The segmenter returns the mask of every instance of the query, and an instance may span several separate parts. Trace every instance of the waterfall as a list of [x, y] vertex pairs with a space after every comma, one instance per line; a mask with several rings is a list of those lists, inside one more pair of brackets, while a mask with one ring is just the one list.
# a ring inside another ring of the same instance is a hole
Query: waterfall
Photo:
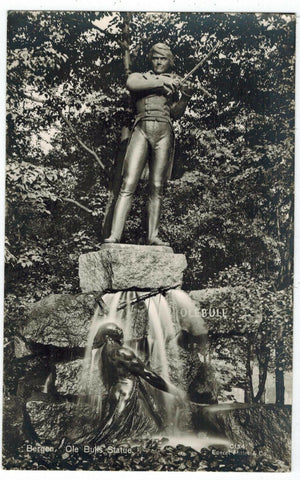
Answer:
[[100, 353], [98, 349], [92, 349], [91, 360], [89, 371], [89, 379], [88, 388], [89, 402], [93, 409], [100, 415], [102, 410], [102, 397], [101, 392], [94, 392], [94, 383], [95, 379], [98, 380], [99, 376], [99, 353]]
[[[149, 336], [153, 343], [150, 356], [150, 363], [152, 368], [163, 377], [166, 381], [170, 382], [170, 376], [169, 372], [170, 368], [167, 352], [167, 341], [175, 337], [175, 332], [169, 307], [164, 297], [160, 294], [145, 300], [149, 317]], [[177, 425], [178, 416], [177, 408], [175, 404], [176, 400], [172, 395], [162, 392], [157, 392], [158, 400], [161, 396], [166, 411], [168, 430], [169, 433], [177, 431]], [[179, 366], [179, 356], [176, 360], [177, 366]]]
[[42, 389], [42, 392], [45, 393], [49, 393], [49, 387], [51, 384], [53, 379], [52, 377], [52, 373], [50, 373], [46, 379], [45, 383]]
[[129, 292], [126, 292], [126, 305], [124, 323], [123, 331], [124, 333], [124, 341], [128, 346], [130, 343], [131, 338], [132, 340], [132, 308], [131, 303], [136, 297], [136, 293], [131, 291], [127, 291]]
[[154, 342], [152, 350], [151, 359], [151, 365], [154, 370], [161, 375], [162, 375], [165, 380], [169, 381], [169, 370], [168, 361], [166, 353], [165, 343], [165, 339], [163, 331], [161, 318], [160, 318], [153, 298], [149, 298], [145, 300], [145, 302], [148, 311], [149, 325], [149, 333], [152, 338]]
[[[90, 324], [81, 375], [80, 386], [80, 390], [81, 394], [79, 398], [80, 403], [88, 398], [88, 403], [98, 412], [100, 412], [102, 403], [101, 400], [101, 385], [98, 366], [99, 358], [99, 351], [94, 349], [93, 348], [93, 342], [100, 325], [106, 322], [114, 322], [120, 324], [120, 315], [117, 310], [122, 293], [121, 291], [113, 294], [105, 294], [102, 299], [108, 306], [108, 314], [104, 315], [100, 315], [100, 307], [97, 305], [91, 319]], [[95, 386], [98, 387], [95, 393]]]
[[165, 298], [161, 293], [152, 298], [156, 306], [161, 325], [164, 333], [164, 337], [167, 342], [173, 339], [176, 335], [170, 308]]
[[91, 319], [88, 335], [84, 358], [83, 362], [81, 378], [80, 384], [80, 388], [81, 396], [89, 395], [89, 389], [91, 378], [92, 350], [93, 342], [101, 321], [103, 319], [99, 315], [100, 308], [97, 304], [94, 313]]
[[[106, 317], [106, 321], [107, 320], [118, 323], [120, 320], [120, 315], [118, 312], [118, 307], [121, 297], [124, 293], [121, 291], [115, 293], [105, 294], [102, 299], [108, 307], [109, 311]], [[125, 296], [126, 294], [128, 292], [125, 292]]]
[[169, 368], [169, 372], [171, 375], [171, 379], [178, 385], [182, 385], [183, 372], [183, 368], [182, 362], [179, 355], [179, 348], [176, 340], [176, 336], [178, 327], [178, 323], [176, 323], [176, 316], [173, 320], [171, 309], [166, 299], [163, 295], [159, 295], [153, 298], [156, 304], [161, 324], [164, 331], [166, 352], [168, 359]]
[[207, 334], [207, 328], [198, 309], [193, 301], [186, 292], [179, 289], [174, 290], [170, 290], [168, 294], [168, 300], [170, 300], [175, 310], [175, 314], [178, 319], [181, 328], [189, 332], [194, 336], [205, 335]]
[[[105, 294], [102, 299], [107, 306], [109, 312], [104, 315], [99, 315], [99, 307], [96, 308], [92, 318], [84, 358], [82, 376], [82, 395], [97, 412], [101, 414], [101, 397], [103, 393], [103, 385], [101, 391], [101, 381], [99, 368], [100, 354], [100, 349], [93, 349], [93, 341], [100, 325], [106, 322], [113, 322], [123, 329], [124, 337], [124, 343], [133, 349], [138, 357], [147, 364], [166, 381], [174, 383], [181, 387], [183, 376], [183, 367], [179, 354], [179, 349], [176, 339], [176, 335], [181, 328], [195, 335], [206, 334], [207, 330], [201, 317], [193, 302], [187, 294], [180, 290], [170, 290], [166, 299], [164, 295], [157, 293], [151, 296], [151, 290], [147, 298], [147, 292], [140, 296], [136, 291], [117, 292]], [[176, 435], [179, 431], [177, 425], [180, 415], [174, 396], [155, 389], [150, 389], [158, 405], [162, 407], [167, 419], [168, 429], [168, 434]], [[139, 308], [138, 303], [145, 306], [144, 331], [148, 341], [145, 342], [144, 334], [136, 331], [135, 323], [139, 324], [142, 312]]]

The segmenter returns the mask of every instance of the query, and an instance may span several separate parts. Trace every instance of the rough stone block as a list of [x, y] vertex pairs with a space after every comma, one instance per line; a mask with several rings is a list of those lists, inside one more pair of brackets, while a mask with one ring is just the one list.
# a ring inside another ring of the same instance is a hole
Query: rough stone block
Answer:
[[70, 348], [79, 347], [85, 347], [91, 318], [94, 312], [95, 306], [95, 300], [93, 295], [79, 294], [81, 295], [59, 294], [53, 294], [35, 303], [29, 315], [29, 320], [23, 331], [24, 337], [28, 340], [39, 344]]
[[109, 290], [115, 291], [132, 289], [143, 290], [165, 287], [182, 284], [183, 273], [187, 265], [186, 259], [183, 254], [174, 254], [170, 247], [143, 246], [136, 245], [114, 244], [104, 244], [99, 251], [82, 254], [79, 258], [79, 270], [80, 286], [83, 292], [87, 292]]
[[97, 358], [94, 363], [94, 368], [89, 368], [86, 372], [84, 361], [83, 359], [78, 359], [70, 362], [60, 362], [55, 365], [56, 370], [55, 387], [58, 393], [64, 395], [75, 395], [92, 393], [94, 395], [103, 395], [103, 389], [98, 368]]
[[57, 392], [64, 395], [68, 394], [75, 395], [80, 393], [80, 386], [82, 371], [83, 359], [78, 359], [71, 362], [61, 362], [56, 364], [55, 367], [56, 372], [55, 385]]
[[206, 322], [211, 333], [217, 332], [218, 334], [232, 331], [244, 333], [256, 331], [262, 320], [262, 316], [261, 312], [253, 307], [249, 304], [247, 287], [243, 286], [237, 286], [233, 287], [226, 287], [210, 288], [199, 290], [190, 291], [190, 296], [199, 310], [204, 321]]
[[37, 436], [40, 442], [49, 442], [55, 446], [59, 445], [63, 437], [74, 438], [86, 434], [99, 423], [99, 414], [88, 405], [77, 405], [73, 403], [49, 403], [41, 401], [31, 400], [26, 403], [26, 409], [27, 417], [31, 427]]
[[287, 405], [282, 407], [270, 404], [268, 405], [252, 405], [233, 403], [235, 404], [224, 404], [214, 405], [198, 408], [198, 412], [194, 414], [195, 427], [200, 428], [204, 425], [209, 428], [214, 427], [220, 432], [225, 433], [227, 438], [235, 445], [241, 445], [249, 452], [255, 450], [284, 461], [288, 464], [290, 463], [291, 447], [291, 407]]

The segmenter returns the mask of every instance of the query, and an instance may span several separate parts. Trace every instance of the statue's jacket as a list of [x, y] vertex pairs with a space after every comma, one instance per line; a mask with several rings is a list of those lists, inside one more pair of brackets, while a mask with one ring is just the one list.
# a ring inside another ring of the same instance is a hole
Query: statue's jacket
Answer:
[[134, 73], [130, 75], [127, 81], [127, 87], [131, 94], [135, 109], [136, 116], [134, 126], [141, 120], [154, 120], [171, 123], [172, 113], [172, 108], [175, 102], [177, 102], [179, 98], [177, 93], [173, 94], [167, 96], [163, 89], [164, 81], [165, 77], [180, 79], [176, 74], [172, 73], [156, 74], [151, 70], [145, 73]]
[[174, 136], [172, 124], [173, 112], [174, 106], [179, 99], [178, 93], [167, 95], [164, 90], [163, 86], [165, 77], [180, 79], [180, 77], [174, 73], [155, 74], [152, 70], [145, 73], [134, 73], [129, 76], [127, 82], [127, 87], [131, 94], [135, 114], [135, 118], [132, 130], [132, 133], [140, 122], [145, 120], [162, 122], [170, 124], [172, 137], [171, 141], [172, 143], [171, 158], [169, 159], [170, 165], [167, 178], [170, 179], [173, 164], [174, 148]]

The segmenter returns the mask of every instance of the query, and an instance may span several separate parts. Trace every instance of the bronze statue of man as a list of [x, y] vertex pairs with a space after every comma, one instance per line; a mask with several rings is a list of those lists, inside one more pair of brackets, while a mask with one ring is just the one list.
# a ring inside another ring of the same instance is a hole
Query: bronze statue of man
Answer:
[[149, 182], [150, 192], [148, 206], [148, 235], [147, 244], [152, 245], [169, 245], [158, 237], [158, 233], [163, 189], [171, 174], [173, 162], [174, 144], [174, 135], [172, 125], [172, 119], [178, 119], [184, 114], [187, 104], [193, 93], [192, 85], [188, 83], [181, 84], [181, 78], [171, 71], [174, 64], [174, 57], [169, 47], [162, 43], [157, 43], [150, 50], [149, 59], [153, 69], [145, 73], [134, 73], [128, 76], [127, 85], [132, 97], [136, 112], [136, 117], [124, 160], [123, 171], [123, 180], [113, 214], [112, 227], [110, 236], [103, 241], [107, 243], [120, 243], [126, 220], [132, 204], [133, 195], [146, 163], [149, 157]]

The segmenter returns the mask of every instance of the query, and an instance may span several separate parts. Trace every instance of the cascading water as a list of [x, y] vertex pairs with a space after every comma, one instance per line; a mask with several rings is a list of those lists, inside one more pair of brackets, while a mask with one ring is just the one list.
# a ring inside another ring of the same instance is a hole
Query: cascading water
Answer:
[[173, 381], [177, 384], [182, 384], [182, 363], [180, 359], [179, 352], [179, 348], [176, 339], [180, 325], [176, 317], [172, 318], [172, 315], [170, 307], [164, 295], [160, 294], [152, 298], [155, 303], [160, 321], [164, 334], [164, 346], [168, 360], [169, 372]]
[[[121, 292], [105, 294], [102, 299], [107, 308], [108, 313], [100, 315], [100, 308], [97, 306], [91, 320], [83, 364], [80, 391], [82, 392], [80, 402], [88, 400], [88, 403], [99, 412], [101, 411], [101, 391], [98, 366], [99, 358], [97, 350], [93, 349], [93, 341], [100, 325], [106, 322], [112, 322], [116, 323], [123, 329], [124, 335], [124, 342], [128, 345], [134, 348], [136, 354], [141, 356], [149, 362], [151, 368], [163, 377], [166, 381], [170, 381], [168, 356], [167, 353], [167, 343], [175, 339], [175, 331], [169, 307], [163, 295], [159, 294], [149, 298], [144, 301], [148, 315], [144, 320], [145, 325], [144, 332], [147, 332], [148, 352], [142, 351], [142, 346], [138, 338], [134, 338], [134, 313], [132, 307], [133, 304], [137, 304], [139, 300], [137, 293], [133, 291]], [[168, 394], [164, 394], [165, 399], [164, 403], [168, 417], [174, 417], [174, 409], [172, 405], [172, 400]], [[177, 366], [179, 367], [179, 357], [175, 354]], [[98, 385], [98, 391], [95, 393], [95, 385]], [[125, 307], [120, 308], [120, 305], [125, 305]]]
[[[178, 289], [171, 289], [166, 296], [160, 293], [127, 291], [106, 294], [101, 298], [107, 308], [105, 313], [97, 306], [91, 321], [85, 353], [82, 372], [81, 391], [82, 391], [81, 400], [86, 401], [99, 413], [101, 413], [102, 398], [105, 392], [100, 376], [99, 365], [100, 353], [99, 349], [93, 349], [94, 338], [100, 326], [107, 322], [113, 322], [123, 329], [124, 337], [124, 343], [133, 349], [137, 355], [154, 371], [161, 376], [168, 382], [172, 382], [182, 389], [184, 372], [182, 361], [177, 342], [177, 334], [183, 329], [195, 336], [207, 333], [206, 327], [192, 300], [186, 293]], [[169, 427], [167, 434], [178, 434], [177, 418], [179, 417], [179, 411], [174, 396], [163, 392], [155, 391], [156, 400], [160, 405], [166, 416]], [[140, 323], [140, 330], [136, 329], [136, 323]]]
[[[169, 366], [166, 349], [166, 336], [167, 328], [162, 327], [166, 327], [166, 323], [163, 323], [165, 319], [160, 316], [158, 307], [160, 295], [155, 298], [149, 298], [145, 300], [146, 307], [147, 307], [149, 323], [149, 335], [150, 339], [149, 344], [151, 345], [150, 352], [150, 364], [152, 369], [163, 377], [166, 381], [170, 382], [169, 371]], [[156, 396], [158, 399], [162, 398], [167, 417], [167, 422], [169, 426], [173, 425], [172, 416], [174, 419], [174, 398], [163, 392], [157, 392]]]
[[122, 295], [127, 295], [128, 292], [124, 292], [120, 291], [119, 292], [106, 294], [102, 297], [102, 299], [109, 309], [105, 320], [114, 321], [120, 320], [120, 316], [118, 312], [118, 308]]
[[132, 312], [131, 308], [132, 302], [133, 301], [135, 300], [137, 296], [135, 292], [129, 291], [126, 294], [126, 303], [125, 314], [123, 330], [124, 334], [124, 340], [125, 344], [130, 345], [130, 341], [132, 340]]
[[207, 328], [195, 304], [192, 300], [187, 293], [179, 289], [172, 289], [167, 293], [168, 300], [171, 304], [171, 308], [174, 313], [175, 317], [183, 330], [187, 331], [195, 337], [207, 334]]
[[101, 397], [100, 392], [95, 393], [93, 387], [93, 378], [96, 365], [95, 364], [95, 353], [92, 348], [94, 339], [100, 324], [103, 318], [99, 315], [100, 311], [100, 307], [97, 305], [95, 309], [94, 313], [91, 319], [85, 351], [83, 362], [81, 375], [80, 386], [79, 404], [83, 403], [87, 399], [90, 404], [94, 407], [96, 404], [96, 410], [99, 411], [101, 410]]
[[85, 352], [82, 369], [80, 385], [80, 391], [79, 402], [80, 404], [87, 399], [89, 404], [99, 413], [101, 412], [102, 403], [103, 389], [99, 375], [99, 370], [98, 366], [99, 358], [99, 352], [95, 349], [93, 349], [93, 342], [100, 325], [106, 321], [113, 321], [116, 323], [120, 323], [117, 309], [122, 293], [123, 292], [118, 292], [115, 294], [105, 294], [102, 299], [104, 302], [109, 304], [108, 315], [100, 315], [100, 307], [97, 305], [91, 320]]
[[[147, 360], [154, 371], [163, 376], [165, 380], [170, 381], [170, 370], [172, 370], [172, 381], [175, 377], [176, 384], [180, 383], [182, 366], [180, 361], [176, 337], [179, 328], [191, 329], [194, 334], [204, 333], [206, 330], [202, 320], [197, 317], [191, 320], [191, 313], [195, 313], [195, 307], [192, 301], [186, 293], [180, 290], [170, 290], [167, 301], [164, 295], [159, 293], [152, 296], [150, 291], [145, 301], [147, 318], [144, 319], [145, 326], [144, 331], [147, 335], [148, 350], [147, 355], [142, 349], [141, 345], [134, 336], [134, 312], [131, 306], [142, 300], [143, 296], [139, 299], [137, 292], [132, 291], [111, 293], [106, 294], [101, 298], [107, 307], [108, 313], [100, 315], [100, 309], [98, 305], [91, 320], [82, 370], [81, 392], [83, 398], [87, 397], [90, 403], [99, 407], [100, 401], [95, 399], [101, 394], [94, 392], [95, 378], [99, 376], [97, 365], [97, 352], [93, 350], [93, 342], [99, 326], [105, 322], [115, 322], [123, 329], [125, 343], [134, 348], [135, 352], [143, 357], [148, 356]], [[171, 405], [170, 396], [167, 394], [165, 404], [170, 417], [174, 415], [174, 410]], [[172, 363], [171, 368], [169, 358], [171, 356]]]
[[165, 346], [165, 338], [160, 318], [154, 301], [152, 298], [148, 298], [145, 302], [148, 311], [149, 327], [149, 334], [153, 342], [152, 347], [150, 351], [150, 362], [153, 369], [167, 380], [169, 380], [169, 369]]
[[42, 389], [42, 392], [45, 393], [49, 393], [49, 388], [52, 383], [53, 379], [52, 377], [53, 377], [52, 373], [50, 373], [47, 377], [44, 385]]
[[[167, 297], [160, 293], [127, 291], [105, 294], [102, 299], [107, 308], [107, 313], [100, 313], [100, 308], [96, 307], [91, 323], [85, 353], [82, 375], [82, 384], [83, 398], [101, 417], [102, 399], [105, 392], [100, 376], [101, 369], [100, 365], [101, 349], [93, 349], [93, 342], [100, 325], [111, 322], [116, 323], [124, 331], [124, 343], [134, 349], [136, 354], [154, 371], [163, 377], [166, 381], [174, 383], [182, 388], [181, 378], [183, 371], [182, 362], [177, 341], [177, 334], [183, 329], [195, 336], [207, 334], [206, 327], [199, 313], [190, 297], [184, 292], [178, 289], [168, 291]], [[188, 445], [194, 445], [201, 448], [221, 440], [225, 447], [226, 441], [220, 437], [215, 437], [203, 432], [198, 435], [189, 431], [183, 431], [178, 428], [177, 422], [180, 416], [180, 409], [176, 404], [174, 396], [157, 390], [151, 387], [160, 411], [165, 413], [168, 426], [165, 432], [168, 436], [170, 443], [175, 445], [179, 442]], [[141, 317], [143, 324], [139, 334], [136, 329], [136, 323], [141, 323]], [[99, 391], [99, 384], [103, 386]], [[142, 349], [147, 345], [146, 351]], [[94, 391], [97, 384], [98, 390]]]

